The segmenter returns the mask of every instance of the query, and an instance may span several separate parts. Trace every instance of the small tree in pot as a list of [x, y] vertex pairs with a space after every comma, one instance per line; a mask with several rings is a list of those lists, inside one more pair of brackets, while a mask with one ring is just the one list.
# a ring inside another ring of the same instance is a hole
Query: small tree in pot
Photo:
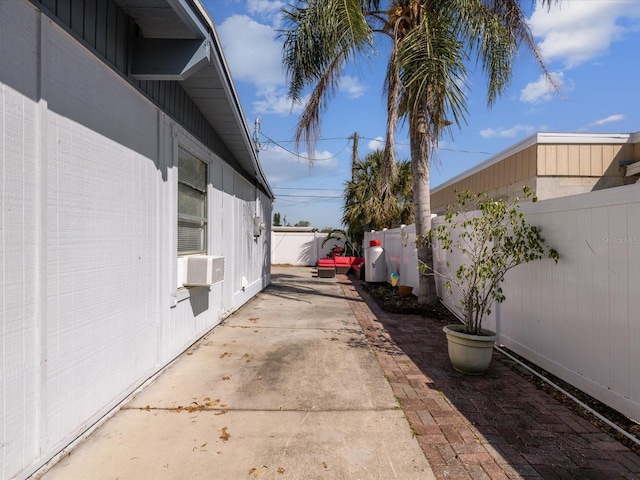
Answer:
[[[501, 285], [507, 272], [519, 264], [550, 257], [557, 262], [559, 258], [558, 252], [547, 245], [538, 227], [530, 224], [520, 210], [518, 197], [508, 203], [502, 200], [492, 201], [486, 194], [478, 195], [465, 191], [457, 193], [457, 203], [448, 206], [445, 218], [445, 223], [432, 229], [427, 240], [436, 242], [440, 248], [451, 253], [456, 250], [462, 254], [463, 262], [453, 271], [449, 262], [443, 262], [444, 271], [430, 270], [423, 264], [422, 271], [445, 277], [445, 285], [450, 295], [455, 287], [461, 294], [460, 306], [463, 313], [464, 325], [449, 325], [444, 329], [449, 341], [449, 355], [456, 369], [465, 373], [478, 374], [484, 372], [489, 365], [493, 344], [496, 337], [495, 333], [482, 328], [482, 322], [490, 314], [494, 302], [500, 303], [506, 300]], [[484, 340], [490, 342], [478, 366], [470, 365], [474, 360], [469, 356], [481, 348], [478, 343]], [[452, 358], [452, 350], [462, 350], [460, 343], [473, 343], [472, 352], [463, 353], [461, 363]], [[524, 198], [536, 201], [536, 197], [528, 187], [524, 187]]]

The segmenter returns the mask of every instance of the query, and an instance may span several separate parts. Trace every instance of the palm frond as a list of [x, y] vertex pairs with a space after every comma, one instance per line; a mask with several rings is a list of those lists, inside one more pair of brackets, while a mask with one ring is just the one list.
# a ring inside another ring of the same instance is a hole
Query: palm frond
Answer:
[[426, 124], [430, 131], [423, 133], [428, 134], [430, 142], [435, 143], [443, 131], [452, 122], [458, 125], [464, 121], [466, 113], [466, 96], [461, 87], [466, 81], [465, 63], [467, 56], [454, 28], [455, 22], [452, 12], [445, 11], [425, 12], [420, 19], [420, 23], [407, 33], [398, 48], [398, 61], [401, 80], [404, 88], [401, 114], [410, 117], [419, 110], [425, 109], [427, 114]]
[[[357, 54], [373, 49], [372, 32], [366, 20], [362, 2], [358, 0], [312, 0], [300, 1], [282, 12], [286, 28], [281, 33], [284, 38], [283, 53], [283, 62], [289, 85], [288, 94], [291, 99], [297, 102], [301, 100], [303, 91], [307, 86], [314, 85], [310, 98], [306, 105], [298, 127], [295, 139], [297, 149], [304, 138], [307, 144], [308, 154], [312, 158], [320, 127], [320, 115], [327, 103], [335, 93], [339, 85], [340, 76], [346, 63], [356, 58]], [[367, 5], [377, 6], [378, 2], [368, 1]]]

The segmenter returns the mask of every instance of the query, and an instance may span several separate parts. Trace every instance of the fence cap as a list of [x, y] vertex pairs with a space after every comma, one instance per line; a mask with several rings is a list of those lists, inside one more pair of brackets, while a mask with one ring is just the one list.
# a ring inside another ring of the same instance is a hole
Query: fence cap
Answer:
[[370, 240], [370, 247], [379, 246], [381, 246], [381, 241], [376, 239], [372, 240]]

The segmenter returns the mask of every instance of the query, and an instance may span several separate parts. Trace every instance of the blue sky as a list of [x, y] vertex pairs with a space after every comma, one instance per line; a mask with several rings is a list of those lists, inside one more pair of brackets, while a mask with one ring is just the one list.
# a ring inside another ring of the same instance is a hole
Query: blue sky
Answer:
[[[640, 59], [640, 0], [565, 0], [549, 11], [525, 0], [530, 26], [550, 70], [562, 87], [560, 94], [551, 92], [531, 54], [524, 52], [517, 58], [510, 87], [491, 109], [486, 107], [486, 86], [481, 75], [469, 77], [467, 123], [452, 130], [452, 137], [444, 136], [432, 165], [432, 183], [434, 187], [536, 132], [630, 133], [640, 131]], [[386, 118], [382, 88], [385, 63], [384, 53], [348, 66], [341, 81], [340, 89], [323, 115], [321, 140], [317, 144], [312, 168], [305, 150], [295, 155], [292, 140], [301, 105], [292, 105], [286, 97], [286, 81], [281, 63], [282, 40], [278, 38], [278, 29], [282, 27], [279, 11], [287, 2], [276, 0], [201, 0], [213, 19], [249, 126], [253, 130], [255, 120], [260, 119], [260, 160], [268, 180], [277, 197], [274, 208], [291, 225], [305, 219], [318, 228], [341, 226], [344, 183], [350, 178], [351, 136], [356, 131], [360, 137], [359, 152], [361, 157], [378, 147], [384, 135]], [[396, 151], [400, 159], [409, 159], [408, 139], [402, 130], [397, 138]]]

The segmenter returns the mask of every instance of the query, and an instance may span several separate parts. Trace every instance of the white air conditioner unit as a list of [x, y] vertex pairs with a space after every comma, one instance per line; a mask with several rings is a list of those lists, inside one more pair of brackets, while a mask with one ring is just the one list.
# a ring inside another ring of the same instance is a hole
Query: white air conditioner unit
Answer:
[[220, 256], [192, 256], [187, 258], [187, 265], [186, 280], [183, 286], [209, 286], [224, 280], [224, 257]]

